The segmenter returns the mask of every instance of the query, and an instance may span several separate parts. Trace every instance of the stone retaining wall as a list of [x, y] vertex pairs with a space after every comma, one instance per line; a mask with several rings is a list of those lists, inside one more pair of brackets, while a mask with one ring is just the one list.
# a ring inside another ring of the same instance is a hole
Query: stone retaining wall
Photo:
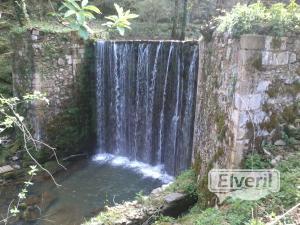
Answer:
[[71, 143], [83, 143], [85, 139], [89, 136], [91, 112], [92, 98], [90, 98], [92, 91], [90, 85], [93, 75], [88, 71], [88, 67], [91, 62], [87, 62], [89, 59], [86, 52], [84, 43], [78, 38], [76, 34], [68, 33], [46, 33], [33, 29], [33, 30], [15, 34], [12, 40], [14, 48], [13, 61], [13, 74], [14, 92], [16, 96], [21, 96], [27, 93], [31, 93], [38, 91], [46, 94], [50, 104], [37, 102], [26, 110], [27, 116], [30, 120], [31, 128], [36, 138], [45, 141], [63, 151], [74, 154], [79, 150], [79, 146]]
[[289, 37], [279, 38], [256, 35], [243, 35], [240, 40], [234, 40], [227, 37], [215, 37], [213, 42], [201, 44], [201, 56], [200, 67], [194, 136], [194, 166], [199, 172], [199, 179], [206, 183], [205, 175], [212, 168], [239, 168], [244, 157], [251, 152], [258, 152], [263, 150], [265, 145], [275, 145], [283, 142], [284, 132], [297, 129], [297, 120], [299, 124], [300, 76], [300, 37]]

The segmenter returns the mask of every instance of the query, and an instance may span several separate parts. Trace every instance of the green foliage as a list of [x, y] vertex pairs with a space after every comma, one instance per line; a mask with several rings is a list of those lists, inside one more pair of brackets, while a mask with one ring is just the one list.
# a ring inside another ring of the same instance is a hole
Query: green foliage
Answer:
[[6, 98], [0, 95], [0, 112], [4, 117], [0, 123], [0, 133], [6, 130], [7, 129], [11, 128], [16, 125], [17, 126], [18, 126], [23, 122], [24, 118], [24, 117], [17, 113], [14, 109], [18, 104], [23, 103], [28, 103], [32, 101], [39, 100], [48, 102], [48, 101], [44, 94], [42, 94], [39, 92], [34, 92], [33, 94], [29, 94], [25, 95], [22, 99], [20, 99], [16, 97]]
[[[6, 223], [9, 219], [11, 217], [16, 217], [20, 212], [19, 208], [22, 202], [23, 203], [27, 197], [28, 192], [28, 188], [33, 185], [32, 181], [34, 176], [36, 176], [38, 171], [37, 167], [36, 165], [32, 165], [31, 167], [30, 165], [30, 170], [28, 171], [28, 175], [31, 177], [26, 181], [25, 181], [23, 186], [21, 190], [18, 194], [18, 199], [16, 204], [12, 206], [13, 207], [9, 209], [9, 214], [8, 212], [7, 218], [4, 219]], [[4, 221], [0, 221], [0, 223], [2, 222]]]
[[261, 221], [262, 220], [257, 219], [253, 219], [249, 222], [245, 224], [248, 225], [264, 225], [266, 224]]
[[160, 215], [154, 224], [158, 224], [157, 225], [161, 223], [166, 223], [164, 222], [169, 223], [175, 222], [175, 219], [171, 217], [167, 216], [164, 216]]
[[113, 15], [105, 17], [105, 18], [110, 20], [102, 25], [105, 26], [109, 28], [110, 29], [117, 29], [120, 35], [123, 36], [124, 36], [125, 32], [125, 29], [131, 29], [130, 24], [131, 26], [131, 22], [128, 20], [134, 19], [138, 17], [138, 15], [134, 14], [131, 13], [130, 10], [124, 11], [124, 9], [117, 4], [114, 4], [115, 7], [117, 12], [117, 15]]
[[220, 210], [213, 208], [208, 208], [199, 215], [194, 224], [197, 225], [221, 225], [224, 221], [223, 215], [222, 214]]
[[219, 25], [217, 29], [220, 32], [227, 32], [235, 37], [238, 37], [243, 34], [252, 33], [271, 34], [277, 36], [283, 36], [287, 32], [300, 32], [300, 7], [295, 0], [291, 0], [290, 4], [279, 3], [275, 4], [268, 8], [263, 3], [259, 2], [253, 4], [247, 5], [238, 4], [229, 12], [224, 15], [217, 18]]
[[269, 197], [263, 200], [264, 205], [266, 205], [266, 211], [270, 212], [283, 213], [282, 208], [286, 209], [290, 208], [300, 201], [300, 169], [299, 167], [300, 153], [296, 153], [296, 154], [291, 156], [286, 160], [282, 161], [276, 168], [280, 171], [281, 176], [280, 177], [280, 185], [281, 183], [280, 191], [276, 193], [272, 193]]
[[181, 191], [187, 193], [192, 197], [194, 197], [196, 198], [198, 194], [197, 193], [197, 179], [196, 174], [194, 170], [188, 170], [184, 172], [176, 178], [175, 182], [168, 187], [167, 190], [174, 191]]
[[262, 157], [260, 154], [254, 153], [255, 154], [250, 154], [245, 158], [244, 163], [244, 168], [249, 169], [265, 169], [270, 168], [270, 162]]
[[145, 202], [146, 198], [144, 195], [144, 193], [145, 192], [141, 191], [137, 193], [136, 194], [135, 199], [139, 204], [143, 204]]
[[250, 220], [251, 216], [252, 209], [255, 207], [255, 202], [250, 201], [234, 200], [229, 199], [228, 201], [227, 199], [227, 205], [228, 203], [230, 207], [229, 207], [223, 211], [224, 217], [225, 217], [227, 222], [231, 225], [238, 225], [242, 224], [246, 221]]
[[71, 28], [77, 31], [78, 31], [79, 36], [83, 38], [84, 40], [88, 39], [89, 35], [94, 32], [92, 30], [88, 25], [88, 21], [95, 19], [94, 13], [99, 14], [101, 13], [99, 9], [95, 6], [91, 5], [88, 5], [88, 0], [82, 0], [80, 5], [78, 4], [76, 0], [64, 0], [63, 4], [59, 9], [60, 12], [64, 12], [62, 16]]
[[136, 7], [139, 14], [139, 20], [148, 24], [153, 24], [154, 27], [158, 25], [157, 23], [166, 22], [171, 22], [172, 14], [172, 8], [170, 7], [170, 3], [167, 1], [146, 0], [145, 0], [141, 0], [141, 1], [136, 2]]

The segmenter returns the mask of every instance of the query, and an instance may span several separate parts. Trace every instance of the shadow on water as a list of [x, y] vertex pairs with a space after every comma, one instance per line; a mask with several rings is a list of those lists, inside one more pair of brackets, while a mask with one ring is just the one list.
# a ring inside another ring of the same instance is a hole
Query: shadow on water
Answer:
[[[27, 221], [20, 221], [14, 224], [23, 225], [48, 225], [52, 224], [59, 225], [77, 225], [103, 210], [105, 205], [117, 203], [128, 200], [132, 200], [138, 192], [143, 191], [146, 195], [154, 189], [162, 184], [160, 180], [156, 180], [152, 178], [145, 178], [141, 175], [127, 168], [114, 166], [107, 164], [101, 164], [87, 160], [83, 160], [72, 164], [67, 170], [56, 175], [56, 181], [63, 186], [58, 188], [49, 180], [36, 183], [31, 189], [27, 201], [27, 205], [31, 205], [31, 210], [26, 214], [27, 219], [39, 217], [37, 220]], [[0, 192], [1, 202], [3, 199], [3, 193], [7, 199], [16, 195], [16, 190], [11, 189], [4, 192]]]

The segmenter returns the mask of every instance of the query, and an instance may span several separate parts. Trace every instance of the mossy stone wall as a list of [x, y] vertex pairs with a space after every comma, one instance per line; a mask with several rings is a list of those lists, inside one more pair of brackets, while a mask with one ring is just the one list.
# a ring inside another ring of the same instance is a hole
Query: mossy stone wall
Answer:
[[280, 38], [260, 35], [243, 35], [239, 41], [225, 36], [216, 36], [211, 43], [202, 42], [201, 51], [200, 71], [198, 83], [198, 89], [194, 136], [194, 163], [199, 175], [199, 181], [203, 188], [207, 187], [206, 176], [210, 168], [240, 168], [243, 158], [249, 153], [263, 151], [264, 145], [272, 146], [281, 143], [288, 142], [288, 135], [299, 132], [300, 110], [299, 106], [300, 98], [300, 37], [298, 36]]
[[[35, 138], [39, 139], [57, 148], [58, 155], [62, 156], [66, 156], [78, 153], [84, 149], [90, 149], [86, 146], [90, 141], [93, 131], [92, 124], [93, 90], [92, 86], [93, 75], [92, 66], [93, 52], [91, 46], [85, 45], [75, 34], [69, 33], [45, 33], [35, 29], [33, 30], [15, 33], [12, 39], [14, 48], [13, 61], [13, 74], [14, 92], [16, 96], [19, 96], [36, 91], [46, 94], [50, 104], [40, 102], [36, 102], [29, 107], [25, 111], [30, 122], [29, 125], [34, 134]], [[45, 161], [53, 154], [42, 149], [38, 157]]]

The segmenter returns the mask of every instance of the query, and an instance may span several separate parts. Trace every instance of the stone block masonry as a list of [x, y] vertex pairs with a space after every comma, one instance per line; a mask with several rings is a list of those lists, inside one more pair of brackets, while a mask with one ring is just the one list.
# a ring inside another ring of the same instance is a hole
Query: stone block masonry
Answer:
[[215, 37], [211, 43], [202, 43], [199, 75], [194, 137], [194, 166], [199, 172], [199, 180], [204, 180], [206, 174], [212, 168], [240, 168], [242, 161], [246, 155], [252, 152], [259, 152], [263, 146], [263, 142], [273, 146], [281, 139], [282, 131], [288, 125], [296, 126], [297, 121], [300, 117], [299, 113], [300, 89], [300, 37], [284, 37], [280, 38], [257, 35], [244, 35], [238, 41], [227, 37]]
[[74, 154], [78, 151], [77, 147], [70, 143], [74, 142], [78, 143], [83, 142], [81, 132], [88, 130], [90, 114], [84, 116], [81, 110], [92, 112], [89, 108], [91, 99], [83, 99], [88, 97], [87, 93], [90, 88], [88, 83], [83, 89], [84, 81], [91, 79], [90, 75], [86, 69], [85, 59], [87, 60], [85, 52], [85, 45], [75, 34], [69, 33], [46, 33], [33, 29], [33, 30], [15, 34], [12, 40], [15, 51], [13, 55], [13, 74], [14, 92], [16, 96], [20, 96], [37, 91], [45, 93], [49, 101], [49, 105], [39, 102], [34, 103], [32, 106], [25, 110], [30, 121], [31, 129], [34, 134], [35, 138], [42, 140], [61, 150], [62, 155]]

